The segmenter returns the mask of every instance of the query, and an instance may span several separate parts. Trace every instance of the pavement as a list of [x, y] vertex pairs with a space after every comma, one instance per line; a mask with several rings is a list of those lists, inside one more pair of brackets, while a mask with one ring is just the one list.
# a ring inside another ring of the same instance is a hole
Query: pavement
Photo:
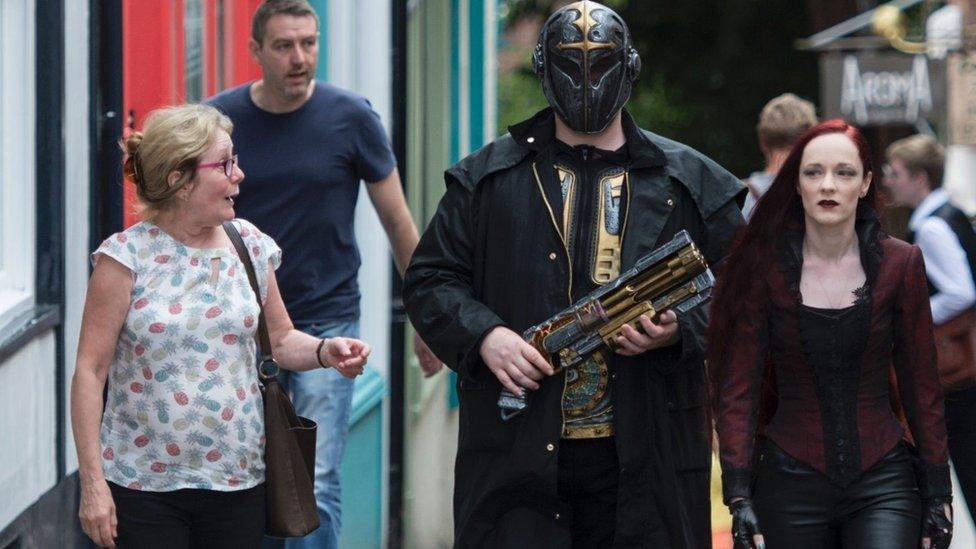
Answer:
[[954, 471], [952, 476], [954, 501], [953, 500], [954, 534], [950, 549], [971, 549], [976, 548], [976, 530], [962, 497]]

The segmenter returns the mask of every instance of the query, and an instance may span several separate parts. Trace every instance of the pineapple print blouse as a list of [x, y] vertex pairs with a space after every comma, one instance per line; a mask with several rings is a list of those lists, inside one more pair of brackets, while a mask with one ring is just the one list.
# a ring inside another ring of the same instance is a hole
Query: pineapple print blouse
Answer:
[[[255, 334], [259, 309], [243, 266], [233, 248], [198, 249], [183, 245], [149, 221], [143, 221], [105, 240], [91, 256], [94, 264], [103, 253], [132, 270], [134, 281], [129, 310], [118, 339], [115, 356], [108, 377], [108, 397], [101, 425], [102, 466], [107, 480], [132, 489], [162, 492], [188, 488], [230, 491], [250, 488], [264, 481], [264, 433], [262, 399], [257, 379]], [[245, 220], [235, 220], [255, 266], [262, 302], [267, 298], [267, 261], [277, 270], [282, 253], [274, 241]]]

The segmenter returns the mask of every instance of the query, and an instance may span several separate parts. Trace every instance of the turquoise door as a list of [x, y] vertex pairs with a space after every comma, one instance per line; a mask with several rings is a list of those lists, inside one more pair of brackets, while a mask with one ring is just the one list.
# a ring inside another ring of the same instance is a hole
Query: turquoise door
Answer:
[[384, 378], [368, 367], [362, 376], [356, 378], [350, 420], [350, 431], [341, 471], [342, 497], [342, 525], [340, 543], [341, 549], [379, 549], [382, 543], [385, 524], [383, 513], [384, 456], [383, 423], [385, 398], [388, 388]]

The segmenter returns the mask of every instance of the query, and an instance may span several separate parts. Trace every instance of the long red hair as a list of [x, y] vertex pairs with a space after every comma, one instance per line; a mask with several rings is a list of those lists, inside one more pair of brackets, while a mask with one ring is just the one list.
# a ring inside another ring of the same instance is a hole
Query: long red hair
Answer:
[[[852, 140], [858, 151], [865, 176], [873, 171], [870, 149], [862, 133], [855, 127], [840, 119], [834, 119], [823, 122], [807, 131], [794, 145], [769, 189], [759, 201], [753, 212], [751, 222], [740, 229], [734, 240], [729, 254], [718, 272], [718, 281], [711, 304], [711, 319], [708, 331], [708, 359], [712, 402], [717, 403], [718, 385], [725, 360], [734, 350], [732, 346], [733, 327], [744, 300], [749, 300], [754, 304], [765, 304], [768, 298], [763, 291], [762, 276], [775, 266], [778, 245], [787, 233], [804, 232], [804, 210], [797, 190], [802, 156], [805, 148], [813, 139], [827, 134], [842, 133]], [[859, 214], [866, 209], [877, 212], [877, 199], [876, 185], [872, 184], [857, 206]]]

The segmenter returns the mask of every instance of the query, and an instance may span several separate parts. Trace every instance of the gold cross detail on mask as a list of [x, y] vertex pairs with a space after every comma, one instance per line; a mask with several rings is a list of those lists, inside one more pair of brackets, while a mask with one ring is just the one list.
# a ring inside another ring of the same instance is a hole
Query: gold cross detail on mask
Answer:
[[581, 15], [572, 23], [582, 32], [582, 41], [570, 43], [561, 43], [556, 46], [561, 50], [574, 49], [581, 51], [584, 57], [583, 62], [585, 67], [588, 52], [599, 49], [612, 49], [617, 47], [617, 44], [610, 42], [594, 42], [589, 39], [589, 33], [590, 29], [599, 23], [592, 16], [588, 0], [583, 0], [569, 6], [568, 9], [576, 9]]

